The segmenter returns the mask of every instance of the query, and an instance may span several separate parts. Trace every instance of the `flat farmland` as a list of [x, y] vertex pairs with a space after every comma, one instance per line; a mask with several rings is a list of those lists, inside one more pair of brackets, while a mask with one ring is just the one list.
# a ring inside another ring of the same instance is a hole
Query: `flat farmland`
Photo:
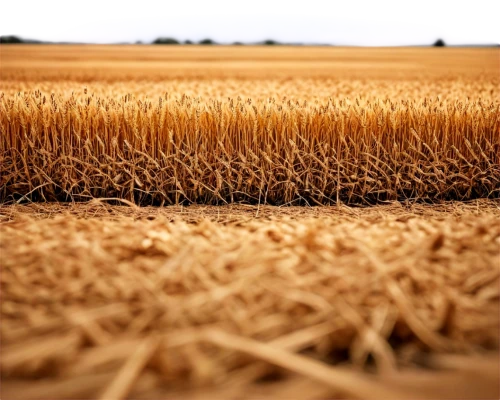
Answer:
[[136, 79], [158, 81], [175, 78], [186, 79], [200, 78], [205, 79], [228, 78], [253, 79], [314, 78], [346, 78], [370, 79], [381, 78], [401, 80], [424, 77], [475, 78], [479, 75], [498, 79], [499, 57], [499, 48], [464, 49], [460, 48], [351, 48], [291, 46], [148, 46], [60, 45], [41, 46], [24, 45], [20, 46], [3, 46], [1, 51], [2, 63], [2, 74], [4, 79], [31, 80], [36, 79], [93, 81], [97, 80], [114, 81], [125, 79]]
[[499, 48], [354, 48], [270, 46], [179, 46], [1, 45], [0, 50], [0, 172], [1, 356], [2, 397], [11, 399], [142, 398], [498, 398], [500, 266], [500, 87]]

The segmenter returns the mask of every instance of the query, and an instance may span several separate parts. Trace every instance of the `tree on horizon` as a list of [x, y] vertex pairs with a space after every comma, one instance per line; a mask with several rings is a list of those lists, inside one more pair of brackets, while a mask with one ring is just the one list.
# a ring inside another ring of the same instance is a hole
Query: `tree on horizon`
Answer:
[[446, 46], [444, 40], [440, 39], [439, 39], [432, 45], [435, 47], [444, 47]]
[[173, 38], [165, 37], [161, 37], [152, 42], [153, 44], [170, 45], [176, 45], [180, 44], [179, 41]]
[[211, 39], [207, 38], [202, 40], [198, 43], [201, 45], [214, 45], [217, 43]]
[[279, 45], [280, 43], [276, 41], [271, 39], [266, 39], [268, 40], [263, 41], [263, 45]]

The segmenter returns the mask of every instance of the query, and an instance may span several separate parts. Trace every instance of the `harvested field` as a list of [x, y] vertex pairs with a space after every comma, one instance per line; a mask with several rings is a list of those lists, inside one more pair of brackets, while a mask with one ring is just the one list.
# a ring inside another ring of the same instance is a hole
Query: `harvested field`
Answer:
[[0, 46], [0, 180], [1, 398], [6, 399], [116, 399], [201, 398], [499, 399], [500, 280], [500, 136], [499, 49], [387, 49], [125, 46]]
[[2, 361], [4, 398], [112, 398], [207, 397], [356, 398], [498, 398], [499, 285], [500, 203], [484, 201], [465, 204], [450, 203], [440, 207], [396, 204], [362, 209], [345, 207], [290, 208], [230, 206], [214, 207], [135, 208], [110, 206], [97, 201], [82, 205], [2, 206]]

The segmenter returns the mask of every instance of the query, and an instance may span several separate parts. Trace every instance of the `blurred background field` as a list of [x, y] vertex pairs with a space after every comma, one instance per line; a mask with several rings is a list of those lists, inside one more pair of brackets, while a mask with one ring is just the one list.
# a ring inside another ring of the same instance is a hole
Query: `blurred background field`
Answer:
[[499, 60], [499, 49], [494, 47], [488, 48], [428, 48], [424, 47], [380, 48], [287, 46], [192, 46], [106, 45], [9, 45], [1, 47], [2, 67], [2, 84], [12, 80], [18, 81], [65, 80], [87, 82], [103, 80], [109, 82], [125, 80], [161, 81], [167, 79], [216, 79], [220, 78], [265, 79], [316, 78], [369, 80], [376, 79], [401, 80], [431, 78], [449, 79], [482, 78], [498, 80]]

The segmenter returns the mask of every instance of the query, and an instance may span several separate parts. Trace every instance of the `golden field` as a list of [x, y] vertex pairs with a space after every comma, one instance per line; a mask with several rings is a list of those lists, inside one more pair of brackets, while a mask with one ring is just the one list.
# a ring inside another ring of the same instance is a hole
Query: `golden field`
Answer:
[[500, 212], [500, 53], [498, 49], [418, 48], [369, 49], [324, 47], [190, 46], [115, 46], [1, 45], [0, 50], [0, 288], [2, 292], [0, 373], [3, 399], [313, 398], [448, 399], [499, 398]]
[[[499, 103], [496, 49], [416, 49], [368, 50], [324, 48], [233, 48], [184, 47], [169, 49], [153, 47], [57, 47], [3, 46], [2, 61], [1, 129], [2, 179], [0, 199], [86, 200], [96, 197], [115, 197], [141, 204], [175, 204], [244, 202], [279, 204], [370, 204], [383, 201], [428, 200], [466, 200], [482, 197], [498, 197], [500, 186], [500, 134]], [[319, 64], [324, 63], [329, 79], [303, 79]], [[415, 64], [423, 75], [418, 79], [411, 71], [400, 78], [402, 60]], [[185, 79], [161, 81], [170, 70], [185, 74]], [[183, 63], [190, 63], [200, 71], [199, 78], [191, 78]], [[273, 77], [268, 61], [281, 71], [282, 78]], [[242, 73], [242, 79], [222, 79], [237, 70]], [[358, 78], [359, 71], [370, 67], [363, 81]], [[235, 68], [232, 63], [241, 61], [243, 68]], [[351, 59], [365, 67], [350, 66]], [[342, 74], [338, 74], [333, 64], [341, 66]], [[154, 64], [162, 71], [148, 70]], [[85, 80], [80, 74], [91, 71]]]
[[486, 78], [498, 78], [499, 52], [497, 48], [474, 49], [434, 48], [353, 48], [276, 46], [272, 47], [252, 46], [106, 46], [98, 45], [72, 46], [64, 45], [36, 46], [26, 45], [18, 46], [12, 45], [1, 48], [2, 74], [5, 80], [29, 81], [38, 80], [71, 80], [93, 82], [97, 80], [111, 81], [130, 80], [162, 81], [168, 79], [206, 79], [229, 78], [252, 79], [340, 78], [401, 80], [427, 77], [448, 78], [476, 78], [480, 75]]

